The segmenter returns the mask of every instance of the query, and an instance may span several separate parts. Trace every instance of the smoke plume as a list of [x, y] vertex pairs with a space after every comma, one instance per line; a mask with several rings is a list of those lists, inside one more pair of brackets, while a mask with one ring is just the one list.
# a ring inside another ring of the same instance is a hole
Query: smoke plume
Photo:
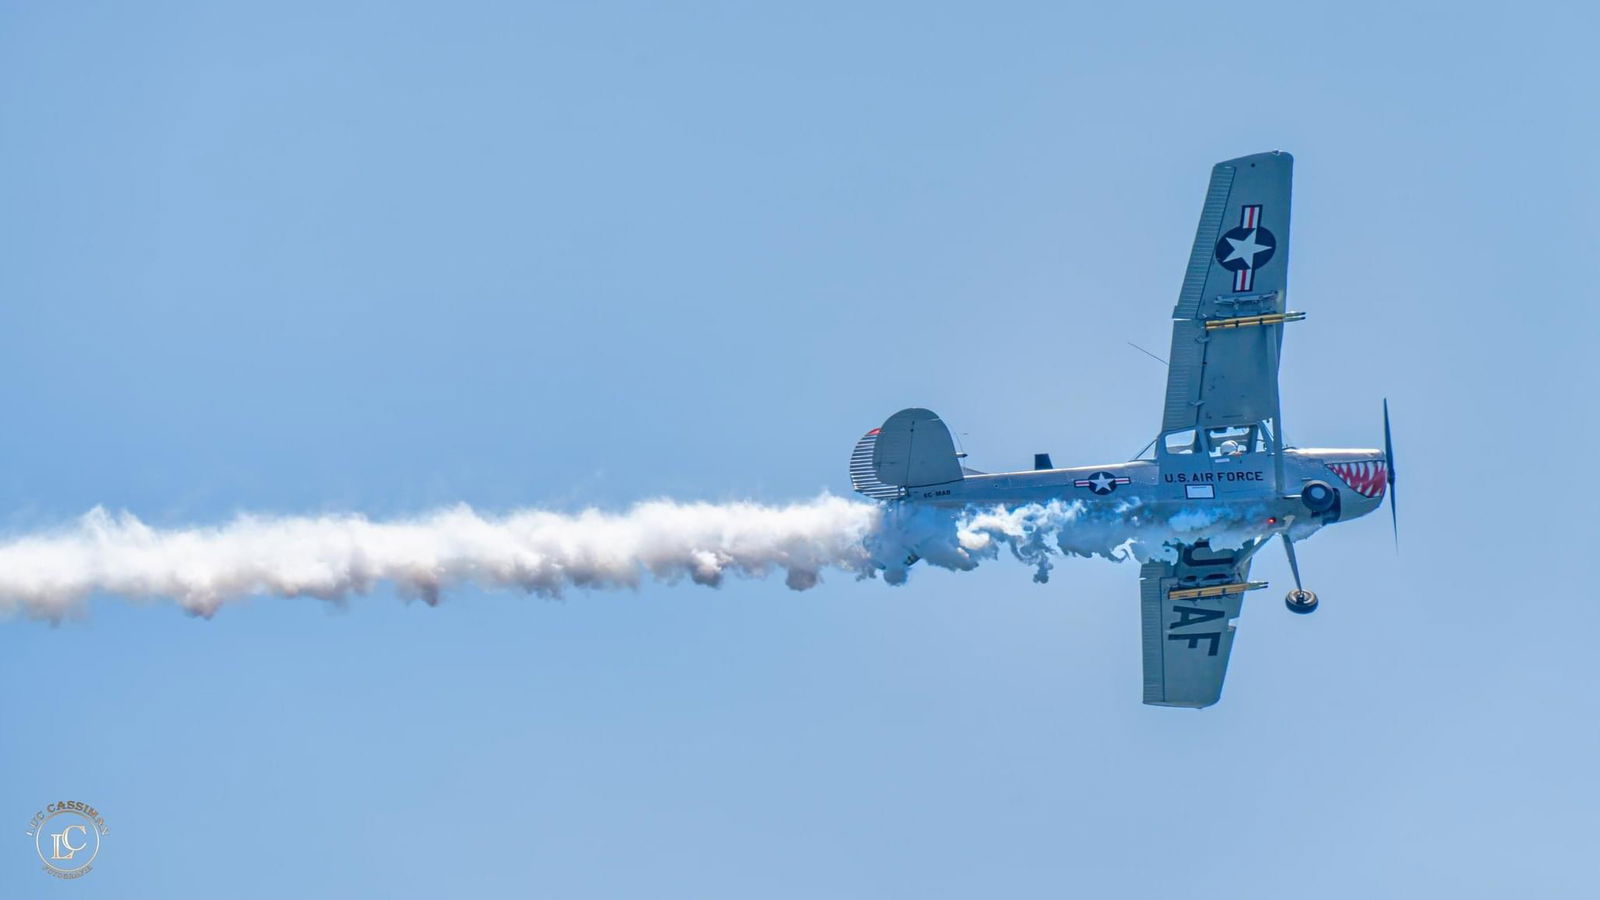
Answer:
[[1034, 580], [1047, 581], [1055, 556], [1069, 555], [1146, 559], [1166, 553], [1161, 541], [1176, 533], [1226, 537], [1227, 526], [1212, 509], [1151, 516], [1134, 499], [1112, 509], [1062, 501], [1011, 508], [943, 509], [878, 505], [825, 496], [809, 502], [787, 505], [645, 502], [619, 514], [588, 510], [573, 515], [532, 509], [492, 517], [460, 505], [409, 519], [374, 521], [358, 515], [303, 517], [242, 516], [220, 526], [167, 529], [149, 527], [131, 514], [93, 510], [63, 529], [0, 540], [0, 613], [55, 619], [76, 611], [91, 594], [172, 601], [192, 613], [209, 616], [225, 603], [252, 596], [311, 597], [338, 602], [387, 582], [403, 594], [434, 602], [451, 586], [469, 584], [556, 597], [573, 588], [599, 590], [637, 587], [644, 579], [718, 586], [728, 577], [760, 578], [781, 572], [789, 588], [810, 589], [830, 570], [855, 578], [882, 577], [901, 584], [916, 560], [952, 570], [969, 570], [1003, 551], [1034, 568]]

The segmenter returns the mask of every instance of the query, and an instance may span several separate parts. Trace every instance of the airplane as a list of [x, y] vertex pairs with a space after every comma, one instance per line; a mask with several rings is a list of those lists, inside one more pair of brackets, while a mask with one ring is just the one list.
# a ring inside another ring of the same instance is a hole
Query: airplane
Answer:
[[[1276, 536], [1283, 545], [1296, 587], [1284, 598], [1289, 611], [1304, 615], [1317, 609], [1318, 597], [1302, 585], [1294, 547], [1322, 527], [1373, 513], [1388, 496], [1396, 541], [1395, 472], [1387, 399], [1383, 403], [1384, 447], [1379, 449], [1312, 449], [1284, 446], [1278, 375], [1284, 327], [1306, 317], [1286, 306], [1293, 156], [1276, 151], [1228, 160], [1214, 165], [1173, 319], [1165, 401], [1159, 435], [1131, 462], [1056, 468], [1047, 454], [1036, 454], [1033, 470], [992, 474], [964, 468], [947, 426], [927, 408], [902, 409], [863, 437], [853, 449], [849, 472], [854, 490], [900, 513], [920, 505], [955, 508], [1067, 503], [1101, 521], [1119, 522], [1140, 567], [1144, 704], [1201, 709], [1219, 701], [1244, 594], [1267, 585], [1248, 578], [1253, 555]], [[912, 549], [905, 564], [919, 559]]]

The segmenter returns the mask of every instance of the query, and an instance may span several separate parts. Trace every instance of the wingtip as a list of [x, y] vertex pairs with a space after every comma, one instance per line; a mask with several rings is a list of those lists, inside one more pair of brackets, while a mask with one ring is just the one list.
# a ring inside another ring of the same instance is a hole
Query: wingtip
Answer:
[[1222, 161], [1217, 164], [1218, 167], [1236, 167], [1253, 165], [1268, 162], [1292, 167], [1294, 160], [1293, 155], [1286, 150], [1274, 150], [1260, 152]]

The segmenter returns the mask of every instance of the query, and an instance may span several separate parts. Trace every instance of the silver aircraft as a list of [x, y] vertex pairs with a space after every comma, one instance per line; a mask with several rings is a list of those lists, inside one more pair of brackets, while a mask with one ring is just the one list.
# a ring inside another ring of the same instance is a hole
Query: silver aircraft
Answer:
[[1214, 166], [1176, 308], [1161, 427], [1148, 456], [1120, 463], [1058, 469], [1047, 454], [1037, 454], [1033, 471], [987, 474], [963, 467], [945, 423], [925, 408], [903, 409], [860, 440], [850, 460], [853, 489], [902, 513], [922, 503], [943, 507], [1067, 504], [1087, 523], [1093, 522], [1141, 561], [1144, 703], [1200, 709], [1218, 702], [1244, 593], [1267, 585], [1248, 579], [1252, 556], [1275, 537], [1282, 541], [1296, 585], [1285, 601], [1295, 614], [1315, 611], [1318, 597], [1301, 586], [1294, 545], [1325, 525], [1351, 520], [1376, 510], [1388, 493], [1393, 520], [1395, 478], [1387, 406], [1384, 402], [1384, 449], [1310, 449], [1284, 446], [1278, 375], [1284, 326], [1306, 316], [1286, 308], [1292, 164], [1289, 153], [1271, 152], [1225, 161]]

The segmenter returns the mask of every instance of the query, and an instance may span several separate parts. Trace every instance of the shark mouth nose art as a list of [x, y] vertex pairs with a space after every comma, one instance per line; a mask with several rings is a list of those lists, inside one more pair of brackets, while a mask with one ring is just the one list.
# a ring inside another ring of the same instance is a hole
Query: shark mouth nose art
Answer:
[[1353, 462], [1328, 463], [1327, 467], [1350, 487], [1363, 496], [1369, 498], [1383, 497], [1387, 481], [1387, 473], [1386, 460], [1373, 460]]

